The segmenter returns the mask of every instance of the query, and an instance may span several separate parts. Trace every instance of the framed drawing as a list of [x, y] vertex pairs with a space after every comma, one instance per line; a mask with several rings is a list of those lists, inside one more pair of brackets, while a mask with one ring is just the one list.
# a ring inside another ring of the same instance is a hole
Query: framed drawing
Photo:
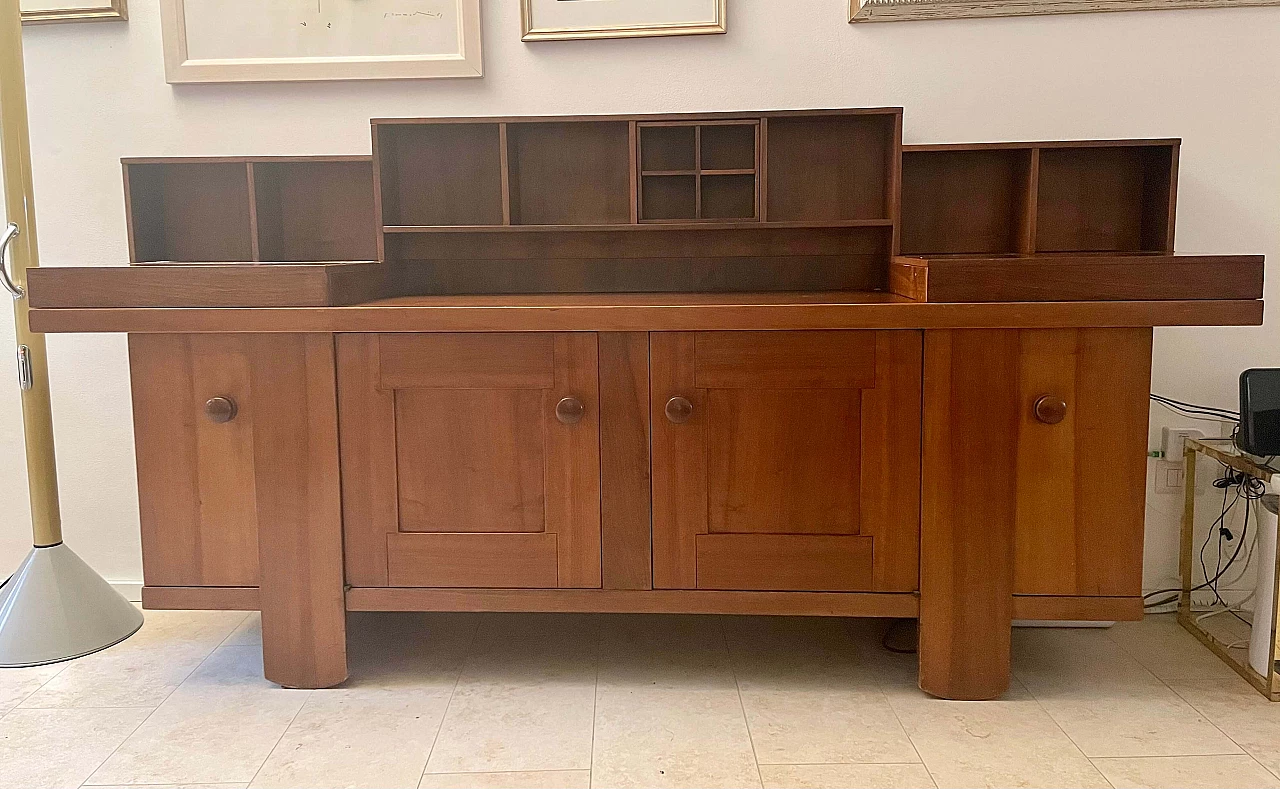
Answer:
[[169, 83], [243, 82], [481, 77], [480, 0], [226, 0], [160, 0], [166, 77]]
[[1218, 8], [1280, 5], [1280, 0], [851, 0], [850, 22], [899, 21], [1097, 12], [1201, 8]]
[[127, 20], [127, 0], [84, 0], [77, 4], [68, 0], [20, 0], [21, 19], [23, 24], [36, 24], [58, 22], [95, 21]]
[[522, 41], [612, 38], [712, 34], [726, 33], [726, 0], [521, 0]]

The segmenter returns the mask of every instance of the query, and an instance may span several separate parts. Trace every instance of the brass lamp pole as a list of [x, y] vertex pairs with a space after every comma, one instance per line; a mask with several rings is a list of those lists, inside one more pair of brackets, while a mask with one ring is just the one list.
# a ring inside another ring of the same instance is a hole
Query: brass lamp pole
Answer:
[[[18, 380], [21, 396], [33, 537], [33, 551], [0, 590], [0, 667], [38, 665], [90, 654], [130, 637], [143, 623], [142, 614], [63, 543], [60, 515], [47, 368], [45, 337], [29, 331], [26, 270], [38, 266], [35, 218], [19, 0], [0, 0], [0, 143], [7, 221], [0, 224], [0, 286], [12, 297], [16, 322]], [[0, 489], [0, 495], [14, 497], [17, 492]]]

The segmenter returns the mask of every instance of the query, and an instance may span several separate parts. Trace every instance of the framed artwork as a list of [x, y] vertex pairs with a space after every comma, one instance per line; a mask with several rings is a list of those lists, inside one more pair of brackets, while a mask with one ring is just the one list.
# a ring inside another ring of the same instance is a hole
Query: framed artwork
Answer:
[[19, 0], [22, 24], [35, 24], [61, 22], [127, 20], [127, 0], [100, 0], [96, 2], [85, 0], [78, 4], [74, 4], [68, 0]]
[[482, 77], [480, 0], [160, 0], [166, 77], [169, 83], [189, 83]]
[[1197, 8], [1218, 8], [1280, 5], [1280, 0], [851, 0], [850, 22], [899, 21], [1076, 13]]
[[522, 41], [612, 38], [713, 34], [726, 33], [726, 0], [521, 0]]

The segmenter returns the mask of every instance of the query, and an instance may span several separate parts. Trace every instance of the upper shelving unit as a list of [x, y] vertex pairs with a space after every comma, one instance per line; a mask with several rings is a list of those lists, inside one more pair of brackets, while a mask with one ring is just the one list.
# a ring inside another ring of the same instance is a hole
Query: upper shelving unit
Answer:
[[1135, 140], [1117, 141], [908, 146], [902, 151], [902, 254], [1002, 254], [1081, 253], [1167, 254], [1172, 253], [1179, 140]]
[[981, 265], [937, 263], [940, 258], [1020, 260], [1055, 257], [1083, 273], [1085, 256], [1150, 257], [1152, 265], [1172, 253], [1179, 142], [1169, 139], [902, 146], [901, 108], [661, 115], [390, 119], [372, 120], [373, 156], [128, 159], [124, 162], [132, 263], [380, 261], [386, 265], [333, 269], [339, 292], [388, 295], [688, 291], [883, 291], [928, 285], [925, 259], [933, 259], [931, 293], [946, 294], [942, 277], [979, 276]]
[[383, 228], [391, 232], [482, 232], [490, 228], [574, 229], [659, 224], [669, 229], [702, 224], [828, 227], [889, 226], [894, 225], [901, 132], [901, 109], [877, 109], [743, 114], [475, 119], [376, 120], [372, 124]]
[[377, 221], [374, 210], [372, 165], [369, 157], [233, 157], [124, 159], [124, 169], [131, 263], [352, 261], [377, 259]]

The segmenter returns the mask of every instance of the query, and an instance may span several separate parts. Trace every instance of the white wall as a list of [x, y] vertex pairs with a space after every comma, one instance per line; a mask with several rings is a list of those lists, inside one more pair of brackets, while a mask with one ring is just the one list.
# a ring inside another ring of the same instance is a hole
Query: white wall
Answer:
[[[731, 0], [728, 36], [590, 42], [520, 43], [517, 3], [486, 1], [484, 11], [485, 76], [482, 80], [170, 87], [164, 80], [155, 0], [134, 0], [131, 22], [28, 27], [25, 32], [40, 243], [44, 265], [119, 265], [127, 256], [119, 157], [133, 155], [311, 154], [369, 152], [369, 117], [508, 114], [615, 113], [902, 105], [907, 142], [1171, 136], [1183, 137], [1177, 247], [1183, 252], [1280, 253], [1280, 8], [1156, 12], [855, 26], [845, 23], [847, 0]], [[66, 533], [74, 548], [111, 580], [141, 579], [127, 367], [123, 336], [54, 336], [49, 339]], [[1231, 408], [1240, 369], [1280, 364], [1277, 323], [1262, 328], [1157, 330], [1154, 389], [1172, 396]], [[8, 371], [0, 371], [0, 573], [16, 565], [29, 546], [17, 394]], [[1172, 496], [1150, 498], [1148, 585], [1165, 583], [1176, 569]], [[11, 348], [11, 325], [0, 318], [0, 347]], [[1274, 280], [1268, 295], [1280, 299]]]

